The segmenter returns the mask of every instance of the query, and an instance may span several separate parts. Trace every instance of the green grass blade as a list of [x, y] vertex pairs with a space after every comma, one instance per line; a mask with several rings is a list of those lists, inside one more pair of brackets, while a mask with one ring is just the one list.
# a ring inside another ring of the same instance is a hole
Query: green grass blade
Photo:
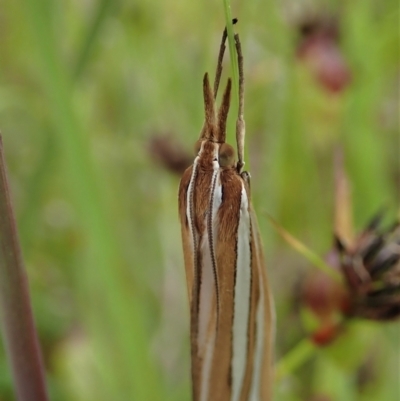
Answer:
[[81, 48], [78, 54], [76, 65], [73, 74], [75, 80], [79, 78], [82, 74], [87, 64], [92, 52], [94, 45], [108, 14], [110, 9], [113, 2], [110, 0], [100, 0], [95, 11], [92, 22], [89, 26], [87, 33], [82, 42]]
[[228, 39], [228, 44], [230, 56], [231, 66], [233, 77], [233, 88], [235, 105], [235, 109], [237, 109], [239, 103], [238, 80], [238, 73], [237, 56], [234, 35], [231, 9], [230, 0], [224, 0], [224, 7], [226, 24]]
[[338, 282], [342, 282], [342, 277], [339, 272], [335, 271], [316, 254], [313, 252], [297, 239], [295, 238], [275, 221], [271, 216], [267, 215], [270, 222], [274, 228], [289, 245], [303, 256], [312, 263], [312, 265], [318, 268], [333, 279]]
[[317, 349], [313, 343], [307, 338], [302, 340], [279, 361], [276, 366], [275, 375], [276, 380], [280, 380], [287, 375], [294, 372], [297, 369], [313, 356], [313, 355]]

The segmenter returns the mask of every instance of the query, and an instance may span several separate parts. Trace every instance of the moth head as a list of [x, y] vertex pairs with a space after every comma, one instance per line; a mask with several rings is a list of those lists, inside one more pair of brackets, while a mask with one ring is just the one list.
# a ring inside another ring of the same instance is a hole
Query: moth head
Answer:
[[216, 114], [215, 96], [209, 81], [208, 74], [206, 73], [203, 80], [203, 93], [204, 99], [205, 121], [198, 141], [196, 142], [195, 149], [196, 154], [200, 152], [201, 147], [204, 142], [212, 143], [214, 148], [218, 147], [218, 161], [221, 167], [233, 167], [235, 163], [235, 152], [232, 146], [226, 143], [226, 127], [230, 104], [231, 82], [229, 78], [224, 92], [221, 105]]

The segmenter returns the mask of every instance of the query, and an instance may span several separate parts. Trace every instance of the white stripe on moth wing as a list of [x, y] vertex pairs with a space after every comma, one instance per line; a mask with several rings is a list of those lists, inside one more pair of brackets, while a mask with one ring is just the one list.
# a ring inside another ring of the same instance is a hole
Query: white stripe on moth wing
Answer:
[[201, 259], [201, 267], [200, 271], [201, 277], [201, 282], [199, 298], [198, 334], [197, 340], [198, 344], [199, 355], [202, 355], [208, 342], [208, 336], [210, 321], [213, 317], [213, 304], [216, 300], [215, 293], [215, 283], [209, 243], [208, 233], [205, 232], [201, 240], [199, 251], [202, 256]]
[[251, 383], [250, 396], [249, 401], [260, 401], [261, 391], [261, 379], [260, 375], [262, 367], [264, 347], [267, 345], [264, 342], [264, 325], [265, 325], [263, 317], [264, 317], [264, 295], [262, 289], [261, 289], [259, 301], [257, 306], [256, 321], [256, 334], [255, 357], [254, 362], [252, 382]]
[[214, 170], [211, 186], [210, 202], [210, 206], [207, 213], [207, 232], [209, 236], [209, 243], [211, 256], [213, 264], [213, 272], [215, 280], [216, 301], [217, 325], [218, 323], [218, 319], [220, 306], [219, 293], [219, 281], [216, 260], [216, 244], [219, 224], [217, 216], [218, 216], [218, 211], [221, 206], [222, 202], [222, 186], [220, 180], [220, 170], [218, 167], [218, 170]]
[[208, 340], [204, 355], [202, 367], [201, 379], [200, 392], [200, 401], [209, 401], [209, 397], [210, 375], [211, 369], [214, 351], [215, 339], [216, 333], [217, 332], [213, 331]]
[[[201, 282], [199, 298], [198, 331], [197, 335], [198, 355], [201, 361], [201, 368], [200, 401], [208, 401], [209, 385], [215, 341], [215, 335], [216, 317], [213, 313], [213, 305], [216, 300], [215, 291], [215, 283], [207, 230], [204, 231], [198, 251], [201, 255], [201, 266], [199, 266], [201, 277]], [[210, 325], [213, 329], [210, 336]]]
[[[208, 400], [209, 386], [216, 332], [217, 316], [212, 315], [213, 311], [213, 303], [218, 301], [217, 293], [218, 289], [218, 281], [216, 269], [215, 248], [217, 228], [218, 228], [217, 217], [217, 213], [222, 201], [222, 189], [219, 178], [219, 169], [214, 164], [214, 171], [211, 182], [210, 206], [207, 212], [206, 232], [204, 234], [201, 245], [199, 250], [202, 255], [202, 283], [200, 293], [199, 324], [199, 331], [198, 344], [201, 355], [204, 355], [201, 377], [201, 393], [200, 400]], [[210, 323], [215, 326], [212, 335], [208, 335], [209, 331]], [[218, 304], [214, 310], [218, 314]], [[210, 322], [212, 318], [215, 322]]]
[[[215, 248], [216, 236], [216, 215], [222, 201], [222, 187], [218, 185], [219, 179], [219, 164], [214, 162], [213, 165], [214, 170], [211, 181], [211, 188], [209, 206], [205, 218], [205, 232], [203, 233], [201, 243], [198, 251], [201, 255], [201, 285], [200, 289], [198, 346], [201, 354], [206, 341], [210, 318], [212, 312], [212, 303], [217, 300], [218, 280], [216, 270]], [[216, 148], [214, 151], [214, 158], [218, 157], [218, 152]], [[215, 297], [212, 296], [214, 291]], [[218, 304], [216, 310], [218, 312]], [[209, 220], [211, 216], [211, 223]]]
[[196, 157], [193, 163], [191, 177], [189, 183], [187, 192], [186, 205], [186, 215], [188, 222], [189, 229], [191, 241], [191, 249], [194, 259], [193, 266], [195, 269], [196, 261], [195, 253], [196, 249], [195, 245], [196, 243], [196, 235], [197, 237], [196, 229], [194, 224], [193, 207], [194, 185], [197, 174], [199, 157]]
[[232, 388], [231, 401], [239, 401], [245, 373], [248, 347], [248, 329], [250, 304], [251, 276], [250, 223], [249, 209], [249, 204], [246, 191], [242, 183], [240, 214], [239, 212], [238, 238], [237, 249], [236, 276], [234, 295], [234, 310], [233, 333], [233, 350], [232, 373]]

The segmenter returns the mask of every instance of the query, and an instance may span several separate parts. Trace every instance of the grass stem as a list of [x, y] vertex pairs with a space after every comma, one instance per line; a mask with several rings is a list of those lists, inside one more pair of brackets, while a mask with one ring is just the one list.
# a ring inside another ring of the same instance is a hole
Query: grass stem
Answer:
[[312, 357], [316, 349], [315, 345], [307, 338], [302, 340], [291, 350], [277, 363], [275, 373], [275, 377], [277, 381], [281, 380], [285, 376], [294, 371]]
[[238, 78], [239, 74], [238, 72], [237, 57], [235, 43], [233, 27], [230, 0], [224, 0], [224, 7], [228, 40], [229, 51], [230, 55], [231, 65], [233, 77], [233, 88], [235, 105], [236, 110], [239, 103]]

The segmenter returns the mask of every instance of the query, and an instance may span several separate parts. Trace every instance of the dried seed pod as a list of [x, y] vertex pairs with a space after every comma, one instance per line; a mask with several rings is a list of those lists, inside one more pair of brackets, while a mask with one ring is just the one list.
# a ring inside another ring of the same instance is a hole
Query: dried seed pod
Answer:
[[347, 283], [351, 298], [350, 307], [347, 313], [350, 316], [355, 316], [375, 320], [391, 320], [400, 316], [400, 226], [397, 222], [393, 224], [386, 230], [379, 230], [382, 214], [378, 213], [371, 221], [354, 242], [345, 246], [338, 237], [335, 248], [340, 256], [340, 264]]

